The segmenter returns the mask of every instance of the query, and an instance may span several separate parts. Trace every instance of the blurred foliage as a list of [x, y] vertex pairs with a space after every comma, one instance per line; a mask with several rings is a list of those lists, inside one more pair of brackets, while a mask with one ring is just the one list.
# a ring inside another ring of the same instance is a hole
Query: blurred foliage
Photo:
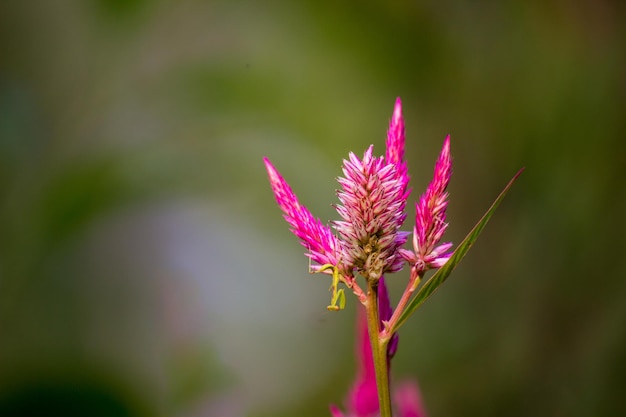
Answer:
[[[621, 398], [626, 382], [626, 267], [618, 260], [625, 241], [626, 117], [626, 9], [620, 1], [390, 2], [269, 1], [66, 0], [0, 3], [0, 401], [0, 415], [87, 415], [185, 415], [320, 416], [347, 394], [353, 371], [351, 298], [345, 314], [326, 314], [327, 283], [306, 275], [306, 261], [273, 202], [260, 158], [269, 156], [307, 206], [324, 220], [333, 220], [334, 181], [349, 150], [360, 154], [371, 142], [381, 154], [395, 96], [403, 98], [407, 130], [407, 153], [415, 200], [428, 181], [441, 141], [451, 133], [455, 173], [451, 187], [449, 239], [458, 243], [513, 174], [523, 165], [525, 172], [453, 278], [402, 330], [400, 348], [392, 368], [397, 378], [418, 378], [431, 416], [621, 415], [626, 411]], [[401, 273], [389, 283], [396, 296], [403, 286]]]

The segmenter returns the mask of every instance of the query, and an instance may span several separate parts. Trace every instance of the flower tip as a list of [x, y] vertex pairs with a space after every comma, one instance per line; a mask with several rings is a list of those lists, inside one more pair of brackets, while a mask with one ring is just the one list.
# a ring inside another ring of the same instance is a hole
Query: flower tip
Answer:
[[393, 121], [397, 121], [402, 118], [402, 105], [401, 98], [397, 96], [395, 104], [392, 119]]
[[[398, 97], [395, 103], [394, 109], [387, 133], [385, 162], [399, 166], [404, 164], [405, 132], [404, 120], [403, 120], [401, 99]], [[407, 184], [408, 182], [408, 177], [406, 174], [406, 167], [402, 167], [399, 176], [403, 178]]]
[[280, 182], [281, 182], [281, 176], [271, 162], [267, 157], [263, 157], [263, 161], [264, 163], [270, 179], [270, 182], [273, 184]]
[[402, 417], [426, 417], [427, 415], [423, 402], [419, 388], [416, 382], [412, 381], [405, 381], [396, 388], [394, 395], [394, 399], [398, 408], [398, 414]]
[[452, 161], [450, 149], [450, 135], [447, 135], [444, 141], [440, 155], [439, 159], [439, 163], [442, 164], [445, 169], [450, 170]]
[[404, 141], [404, 123], [402, 111], [402, 106], [401, 99], [398, 97], [396, 100], [390, 124], [390, 130], [393, 130], [396, 137], [395, 139]]
[[344, 417], [344, 414], [336, 405], [332, 404], [329, 406], [330, 412], [332, 417]]

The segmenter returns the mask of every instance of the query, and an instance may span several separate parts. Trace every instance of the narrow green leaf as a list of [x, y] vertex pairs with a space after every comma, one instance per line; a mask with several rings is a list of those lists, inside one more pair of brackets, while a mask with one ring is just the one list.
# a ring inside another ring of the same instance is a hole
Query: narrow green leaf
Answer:
[[477, 224], [473, 228], [456, 249], [450, 259], [420, 288], [415, 296], [407, 305], [405, 309], [401, 314], [393, 329], [389, 329], [392, 335], [424, 302], [447, 278], [467, 253], [472, 246], [499, 205], [515, 181], [523, 171], [523, 167], [509, 182]]

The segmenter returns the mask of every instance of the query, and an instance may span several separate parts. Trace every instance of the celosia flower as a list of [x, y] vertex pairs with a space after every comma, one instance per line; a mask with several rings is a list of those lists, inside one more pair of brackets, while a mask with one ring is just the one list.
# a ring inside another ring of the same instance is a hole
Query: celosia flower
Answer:
[[[354, 383], [346, 400], [346, 414], [335, 405], [330, 406], [331, 417], [374, 417], [378, 415], [379, 407], [373, 358], [364, 309], [359, 309], [357, 319], [357, 337], [356, 341], [357, 375]], [[422, 417], [426, 416], [417, 384], [411, 381], [405, 381], [392, 391], [393, 398], [397, 409], [397, 416], [402, 417]], [[392, 311], [384, 279], [382, 278], [378, 281], [380, 321], [387, 320], [391, 317]], [[397, 347], [397, 340], [392, 338], [387, 354], [389, 362]], [[393, 350], [389, 348], [394, 344]]]
[[407, 240], [408, 233], [399, 230], [406, 218], [405, 207], [409, 192], [407, 187], [409, 180], [404, 154], [405, 140], [401, 101], [397, 98], [387, 134], [385, 158], [372, 157], [373, 146], [368, 147], [361, 161], [351, 152], [348, 160], [344, 160], [343, 169], [344, 176], [337, 179], [343, 188], [337, 193], [342, 205], [337, 206], [337, 211], [343, 220], [332, 224], [344, 242], [343, 261], [352, 266], [368, 279], [378, 280], [384, 272], [396, 272], [403, 268], [404, 259], [397, 253]]
[[[408, 187], [409, 179], [407, 164], [404, 158], [405, 148], [405, 128], [402, 113], [402, 105], [399, 96], [395, 103], [393, 115], [388, 129], [386, 145], [386, 153], [385, 160], [387, 164], [392, 164], [395, 168], [397, 181], [399, 182], [403, 193], [402, 197], [398, 199], [399, 205], [398, 209], [399, 214], [396, 220], [398, 228], [402, 226], [406, 218], [405, 206], [411, 191]], [[397, 250], [405, 244], [409, 233], [398, 231], [395, 236], [394, 246]], [[402, 267], [404, 261], [401, 256], [396, 256], [394, 263], [388, 271], [393, 272], [399, 271]]]
[[407, 234], [399, 230], [405, 218], [404, 208], [406, 201], [404, 184], [399, 179], [395, 164], [386, 164], [384, 157], [372, 157], [373, 146], [369, 146], [361, 160], [351, 152], [348, 160], [344, 160], [343, 176], [337, 179], [343, 188], [337, 193], [342, 204], [336, 207], [342, 221], [332, 222], [343, 242], [343, 262], [356, 268], [364, 277], [376, 281], [386, 272], [396, 272], [402, 268], [403, 260], [398, 254], [398, 250], [406, 240]]
[[433, 179], [416, 205], [416, 222], [413, 234], [413, 252], [402, 250], [402, 255], [411, 265], [413, 274], [421, 275], [428, 269], [442, 267], [450, 257], [452, 253], [447, 251], [452, 247], [451, 243], [438, 244], [447, 228], [446, 217], [447, 199], [448, 195], [446, 191], [452, 172], [452, 162], [450, 152], [450, 136], [445, 139], [438, 161], [435, 166]]
[[302, 245], [308, 249], [307, 256], [316, 264], [312, 265], [312, 270], [319, 270], [320, 265], [330, 264], [339, 267], [339, 261], [337, 257], [340, 253], [340, 243], [330, 229], [322, 224], [320, 220], [314, 217], [307, 208], [299, 203], [297, 198], [288, 184], [267, 158], [263, 158], [268, 173], [271, 186], [278, 204], [284, 213], [284, 217], [291, 226], [291, 230], [300, 240]]

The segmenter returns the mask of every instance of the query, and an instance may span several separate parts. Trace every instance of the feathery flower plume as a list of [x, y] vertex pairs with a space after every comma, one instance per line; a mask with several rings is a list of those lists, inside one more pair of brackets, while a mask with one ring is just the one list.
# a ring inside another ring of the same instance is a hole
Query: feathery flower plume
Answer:
[[320, 271], [320, 266], [327, 264], [339, 267], [339, 261], [337, 256], [340, 252], [340, 243], [330, 229], [322, 224], [320, 220], [314, 217], [307, 208], [299, 203], [297, 198], [288, 184], [267, 158], [263, 158], [268, 173], [271, 186], [278, 204], [284, 214], [284, 217], [291, 227], [291, 231], [300, 239], [301, 243], [308, 251], [307, 256], [316, 264], [311, 267], [314, 271]]
[[413, 252], [402, 250], [403, 257], [411, 264], [413, 273], [420, 275], [427, 270], [443, 266], [453, 253], [447, 251], [452, 247], [452, 243], [445, 243], [438, 245], [447, 228], [446, 217], [447, 199], [448, 195], [446, 191], [452, 172], [452, 161], [450, 153], [450, 136], [448, 135], [445, 140], [438, 160], [435, 166], [433, 179], [416, 205], [416, 222], [413, 235]]
[[402, 107], [401, 100], [398, 96], [395, 103], [394, 110], [387, 134], [385, 163], [395, 165], [397, 178], [401, 182], [405, 193], [404, 197], [405, 203], [410, 193], [408, 189], [409, 178], [407, 164], [404, 159], [405, 147], [405, 128], [402, 113]]
[[[402, 212], [402, 215], [398, 217], [397, 222], [400, 228], [402, 226], [406, 218], [405, 206], [411, 191], [408, 187], [409, 179], [407, 164], [404, 158], [405, 150], [405, 127], [402, 112], [402, 105], [401, 100], [398, 96], [395, 103], [387, 134], [385, 162], [394, 165], [396, 170], [396, 177], [401, 185], [403, 193], [398, 211]], [[394, 246], [398, 251], [405, 244], [409, 233], [403, 232], [397, 232], [395, 239]], [[404, 262], [401, 256], [397, 256], [393, 265], [388, 272], [393, 272], [401, 270]]]
[[386, 272], [396, 272], [402, 269], [404, 260], [399, 254], [399, 250], [406, 242], [408, 234], [399, 230], [406, 218], [405, 207], [409, 193], [408, 186], [409, 178], [406, 161], [404, 160], [405, 138], [401, 101], [397, 98], [387, 134], [385, 158], [372, 157], [373, 146], [368, 147], [361, 161], [351, 152], [348, 160], [344, 160], [343, 169], [344, 178], [337, 178], [342, 188], [337, 194], [342, 204], [336, 207], [343, 220], [334, 222], [334, 227], [343, 241], [343, 261], [357, 270], [368, 279], [377, 280]]
[[398, 254], [398, 249], [406, 240], [407, 234], [399, 230], [406, 216], [403, 209], [406, 203], [405, 194], [405, 184], [400, 180], [394, 163], [385, 163], [384, 157], [372, 157], [373, 145], [365, 151], [362, 161], [353, 153], [349, 153], [349, 160], [344, 160], [343, 170], [344, 177], [337, 178], [342, 188], [337, 193], [342, 204], [335, 207], [343, 220], [332, 223], [343, 242], [343, 262], [356, 268], [358, 272], [369, 280], [377, 281], [386, 272], [396, 272], [402, 268], [403, 260]]

